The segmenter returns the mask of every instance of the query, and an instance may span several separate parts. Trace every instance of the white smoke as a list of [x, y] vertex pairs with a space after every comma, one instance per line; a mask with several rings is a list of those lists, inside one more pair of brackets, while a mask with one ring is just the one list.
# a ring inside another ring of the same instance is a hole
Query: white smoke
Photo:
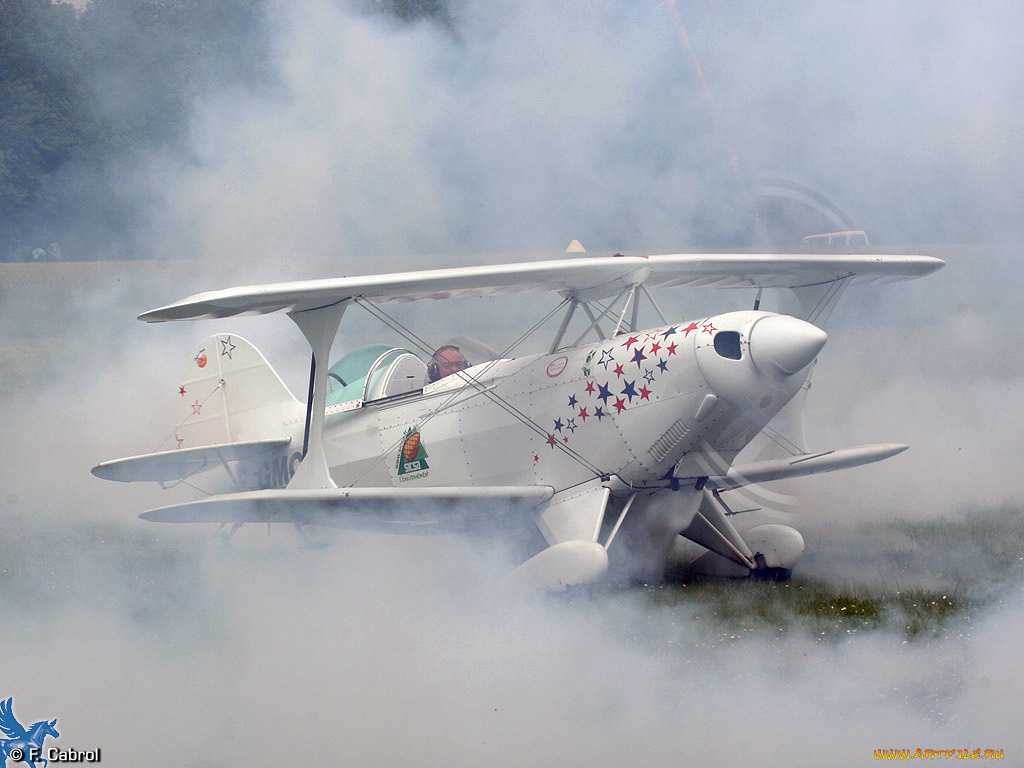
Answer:
[[[907, 643], [895, 627], [828, 642], [795, 627], [783, 635], [759, 625], [737, 635], [691, 603], [665, 604], [635, 590], [574, 599], [512, 599], [489, 588], [508, 561], [474, 542], [344, 535], [330, 548], [295, 550], [291, 533], [244, 528], [226, 551], [208, 531], [144, 525], [134, 514], [172, 499], [151, 489], [100, 483], [87, 470], [100, 459], [152, 450], [173, 420], [173, 386], [191, 341], [226, 326], [144, 327], [130, 317], [194, 291], [244, 283], [450, 264], [476, 250], [562, 249], [575, 236], [591, 247], [626, 251], [751, 242], [753, 203], [742, 182], [767, 169], [810, 178], [844, 199], [870, 233], [889, 240], [1019, 237], [1021, 159], [1019, 98], [1021, 10], [1009, 2], [966, 11], [953, 4], [748, 4], [713, 9], [677, 3], [714, 99], [706, 102], [666, 6], [614, 3], [458, 4], [455, 34], [428, 22], [406, 25], [323, 1], [269, 4], [275, 86], [204, 93], [192, 107], [190, 157], [152, 154], [127, 179], [158, 204], [142, 227], [155, 255], [200, 257], [155, 286], [133, 280], [71, 303], [68, 324], [31, 337], [46, 301], [4, 299], [4, 331], [12, 347], [37, 345], [47, 365], [4, 394], [3, 600], [6, 620], [4, 689], [22, 722], [57, 717], [61, 746], [100, 747], [108, 765], [313, 763], [497, 765], [866, 764], [877, 748], [996, 748], [1013, 760], [1024, 746], [1013, 718], [1021, 682], [1014, 655], [1021, 624], [1018, 592], [1001, 592], [1003, 603], [951, 621], [949, 637]], [[919, 283], [849, 293], [834, 318], [810, 398], [808, 436], [822, 447], [906, 439], [913, 451], [876, 467], [830, 476], [816, 487], [814, 521], [937, 514], [1019, 498], [1021, 349], [1013, 329], [1020, 291], [1019, 248], [949, 249], [950, 268]], [[233, 325], [300, 383], [306, 358], [293, 329], [264, 318]], [[514, 305], [495, 325], [527, 315]], [[431, 307], [411, 316], [425, 323], [438, 316]]]

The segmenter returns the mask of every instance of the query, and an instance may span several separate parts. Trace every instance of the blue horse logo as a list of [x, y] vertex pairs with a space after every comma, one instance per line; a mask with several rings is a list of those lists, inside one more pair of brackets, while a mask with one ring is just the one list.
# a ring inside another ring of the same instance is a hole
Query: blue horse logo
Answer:
[[10, 739], [0, 739], [0, 755], [3, 759], [3, 766], [7, 765], [7, 760], [23, 761], [32, 768], [37, 768], [37, 761], [41, 761], [43, 768], [49, 763], [41, 755], [43, 742], [48, 735], [58, 739], [59, 735], [55, 727], [57, 720], [35, 722], [26, 730], [12, 713], [12, 697], [0, 703], [0, 728]]

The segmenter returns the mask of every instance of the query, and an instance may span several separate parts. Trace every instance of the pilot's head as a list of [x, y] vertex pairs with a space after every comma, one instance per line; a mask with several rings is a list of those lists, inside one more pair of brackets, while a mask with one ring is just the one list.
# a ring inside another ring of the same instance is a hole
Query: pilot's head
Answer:
[[445, 345], [438, 349], [434, 354], [428, 366], [428, 382], [435, 382], [456, 372], [466, 369], [469, 365], [457, 346]]

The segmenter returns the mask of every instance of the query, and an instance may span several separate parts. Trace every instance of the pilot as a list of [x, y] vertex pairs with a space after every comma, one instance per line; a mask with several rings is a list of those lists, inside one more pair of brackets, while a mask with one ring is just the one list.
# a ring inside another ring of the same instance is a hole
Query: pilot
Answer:
[[458, 347], [451, 345], [444, 345], [435, 352], [427, 368], [427, 377], [428, 383], [433, 383], [454, 373], [465, 369], [470, 366]]

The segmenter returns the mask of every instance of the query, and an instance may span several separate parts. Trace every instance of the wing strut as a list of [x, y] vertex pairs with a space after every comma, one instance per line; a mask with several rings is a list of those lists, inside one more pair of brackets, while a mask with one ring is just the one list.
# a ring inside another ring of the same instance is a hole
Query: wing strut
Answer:
[[[617, 336], [621, 329], [631, 302], [635, 297], [637, 286], [635, 283], [628, 290], [622, 310], [618, 321], [612, 334], [612, 336]], [[634, 315], [637, 308], [634, 305]]]
[[572, 346], [578, 346], [583, 340], [592, 330], [596, 331], [600, 339], [604, 340], [611, 337], [605, 335], [599, 324], [601, 320], [607, 316], [611, 317], [611, 313], [616, 303], [624, 296], [631, 291], [631, 287], [627, 286], [623, 291], [618, 294], [603, 310], [595, 319], [588, 302], [583, 302], [582, 305], [591, 323], [577, 339]]
[[[566, 330], [577, 308], [582, 303], [573, 297], [570, 301], [569, 307], [561, 323], [549, 350], [549, 354], [553, 354], [558, 349]], [[586, 304], [582, 305], [586, 308]]]
[[[600, 340], [605, 340], [607, 337], [599, 324], [600, 318], [596, 317], [587, 303], [583, 303], [582, 306], [590, 321], [591, 321], [591, 325], [584, 334], [580, 337], [581, 339], [593, 328]], [[578, 342], [577, 344], [573, 346], [578, 346]]]
[[796, 298], [800, 306], [801, 318], [813, 323], [821, 327], [825, 325], [844, 290], [851, 281], [852, 275], [846, 275], [833, 280], [818, 284], [790, 287], [790, 291]]
[[670, 324], [668, 319], [660, 307], [655, 300], [653, 296], [644, 284], [640, 284], [639, 288], [646, 297], [658, 315], [662, 323], [666, 325]]
[[[553, 353], [559, 346], [578, 304], [586, 314], [590, 323], [571, 346], [578, 346], [594, 330], [599, 339], [604, 340], [617, 335], [626, 327], [629, 331], [636, 331], [638, 327], [641, 295], [646, 297], [663, 322], [667, 324], [668, 320], [642, 281], [628, 285], [604, 307], [595, 299], [591, 299], [602, 311], [596, 317], [590, 305], [590, 301], [582, 299], [574, 294], [565, 294], [572, 302], [553, 341], [549, 351]], [[614, 318], [613, 310], [619, 314], [611, 336], [604, 334], [599, 322], [606, 317]], [[623, 302], [620, 310], [615, 309], [620, 301]]]
[[607, 551], [619, 530], [626, 516], [638, 495], [638, 492], [633, 492], [626, 501], [611, 531], [608, 536], [604, 546]]
[[328, 361], [332, 345], [348, 302], [344, 301], [332, 305], [311, 310], [287, 313], [291, 320], [296, 323], [312, 349], [309, 396], [307, 403], [305, 438], [303, 457], [287, 487], [291, 489], [324, 489], [337, 487], [330, 476], [324, 449], [323, 432], [325, 416]]

